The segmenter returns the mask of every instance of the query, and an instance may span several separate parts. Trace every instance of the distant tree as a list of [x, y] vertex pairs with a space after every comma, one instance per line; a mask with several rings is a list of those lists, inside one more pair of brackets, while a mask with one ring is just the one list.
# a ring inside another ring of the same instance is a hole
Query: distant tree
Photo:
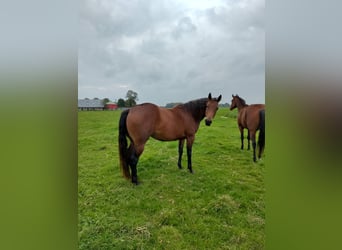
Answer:
[[167, 103], [165, 107], [168, 108], [172, 108], [180, 104], [183, 104], [181, 103]]
[[125, 106], [128, 107], [132, 107], [136, 105], [136, 104], [135, 100], [131, 99], [127, 99], [125, 102]]
[[226, 107], [229, 107], [231, 105], [227, 103], [223, 103], [218, 105], [220, 106], [218, 107], [224, 107], [222, 108]]
[[118, 105], [118, 107], [125, 107], [125, 100], [121, 98], [120, 98], [117, 103]]
[[126, 95], [126, 100], [125, 102], [127, 107], [132, 107], [136, 105], [136, 101], [138, 100], [138, 94], [132, 90], [128, 90], [127, 94]]
[[104, 105], [109, 102], [110, 102], [110, 99], [108, 98], [104, 98], [102, 101]]

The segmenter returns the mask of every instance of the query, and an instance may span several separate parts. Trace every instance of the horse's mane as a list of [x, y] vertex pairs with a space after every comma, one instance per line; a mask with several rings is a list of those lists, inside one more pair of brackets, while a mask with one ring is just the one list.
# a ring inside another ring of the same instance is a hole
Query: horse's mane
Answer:
[[244, 106], [248, 106], [243, 98], [239, 97], [241, 96], [236, 95], [236, 96], [240, 101], [240, 103]]
[[199, 122], [204, 118], [205, 114], [206, 106], [208, 99], [209, 98], [200, 98], [202, 99], [193, 100], [186, 103], [177, 105], [176, 108], [179, 108], [184, 110], [190, 113], [193, 117], [195, 121]]

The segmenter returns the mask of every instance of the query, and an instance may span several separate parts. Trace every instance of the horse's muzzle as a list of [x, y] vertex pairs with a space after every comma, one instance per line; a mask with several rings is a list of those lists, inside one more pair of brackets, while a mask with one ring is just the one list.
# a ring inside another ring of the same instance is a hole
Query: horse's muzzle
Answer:
[[210, 126], [212, 122], [211, 120], [207, 120], [206, 118], [205, 123], [207, 126]]

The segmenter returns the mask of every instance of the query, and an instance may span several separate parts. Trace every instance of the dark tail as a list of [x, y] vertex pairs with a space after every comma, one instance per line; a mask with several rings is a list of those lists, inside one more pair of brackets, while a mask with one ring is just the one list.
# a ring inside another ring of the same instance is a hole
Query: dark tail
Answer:
[[265, 111], [264, 109], [259, 111], [260, 118], [259, 129], [259, 136], [258, 140], [259, 154], [259, 158], [261, 158], [261, 156], [264, 150], [265, 144]]
[[130, 170], [129, 172], [128, 156], [127, 140], [126, 136], [128, 136], [128, 133], [126, 123], [127, 118], [129, 111], [130, 110], [126, 110], [121, 113], [121, 114], [119, 122], [119, 135], [118, 139], [119, 145], [120, 167], [124, 177], [128, 179], [132, 178], [131, 177]]

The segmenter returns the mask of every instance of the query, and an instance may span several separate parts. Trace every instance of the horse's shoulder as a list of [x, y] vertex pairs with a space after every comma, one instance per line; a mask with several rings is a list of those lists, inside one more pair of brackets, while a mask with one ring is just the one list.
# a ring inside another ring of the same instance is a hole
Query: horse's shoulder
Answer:
[[246, 114], [248, 110], [247, 107], [249, 106], [247, 106], [245, 107], [241, 109], [240, 108], [239, 115], [240, 116], [242, 116]]

